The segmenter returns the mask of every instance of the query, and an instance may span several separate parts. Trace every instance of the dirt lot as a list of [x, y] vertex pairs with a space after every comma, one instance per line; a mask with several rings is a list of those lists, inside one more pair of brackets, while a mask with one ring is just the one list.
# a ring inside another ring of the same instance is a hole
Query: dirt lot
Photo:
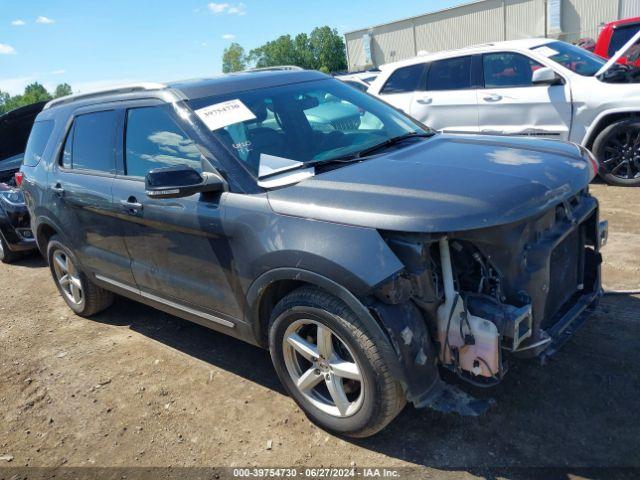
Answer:
[[[407, 407], [390, 427], [371, 439], [351, 441], [332, 436], [312, 425], [280, 387], [267, 352], [127, 300], [119, 299], [111, 309], [89, 321], [73, 315], [60, 298], [42, 260], [32, 257], [12, 266], [0, 265], [0, 467], [43, 466], [355, 466], [421, 467], [420, 474], [430, 478], [493, 478], [490, 468], [504, 472], [499, 477], [522, 478], [508, 467], [640, 467], [640, 336], [640, 296], [622, 295], [606, 296], [591, 321], [544, 367], [535, 362], [515, 363], [503, 384], [491, 393], [498, 402], [483, 418], [466, 418]], [[610, 221], [610, 241], [605, 249], [604, 282], [607, 288], [640, 289], [640, 189], [625, 189], [596, 185], [591, 188], [602, 202], [602, 216]], [[581, 474], [593, 479], [608, 475], [602, 472]]]

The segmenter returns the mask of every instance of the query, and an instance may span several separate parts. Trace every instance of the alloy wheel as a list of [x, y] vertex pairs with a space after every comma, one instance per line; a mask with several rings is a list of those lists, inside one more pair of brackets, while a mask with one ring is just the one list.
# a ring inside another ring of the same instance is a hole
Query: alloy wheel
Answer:
[[63, 293], [68, 301], [76, 305], [81, 306], [84, 301], [84, 294], [80, 277], [77, 269], [67, 254], [61, 250], [56, 250], [53, 254], [53, 265], [57, 280]]
[[364, 398], [364, 382], [362, 371], [350, 349], [342, 339], [326, 325], [312, 320], [295, 320], [287, 329], [283, 339], [283, 351], [286, 368], [295, 386], [308, 401], [323, 412], [336, 417], [342, 418], [352, 416], [361, 408]]
[[612, 132], [604, 146], [604, 158], [602, 162], [610, 174], [623, 179], [633, 179], [640, 178], [640, 129], [633, 125], [627, 125], [619, 128]]

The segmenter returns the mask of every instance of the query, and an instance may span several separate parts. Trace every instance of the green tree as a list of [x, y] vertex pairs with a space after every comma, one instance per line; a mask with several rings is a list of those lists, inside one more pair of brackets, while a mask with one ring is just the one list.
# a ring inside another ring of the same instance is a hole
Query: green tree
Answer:
[[[34, 103], [43, 101], [47, 101], [52, 99], [51, 95], [42, 84], [35, 82], [26, 86], [23, 94], [12, 96], [5, 92], [0, 91], [0, 114]], [[59, 91], [60, 93], [71, 92], [71, 87], [65, 83], [56, 87], [56, 95]]]
[[314, 58], [316, 62], [316, 69], [331, 72], [335, 72], [347, 69], [346, 53], [345, 46], [343, 39], [336, 30], [326, 26], [315, 28], [311, 33], [309, 39]]
[[42, 101], [50, 100], [52, 97], [43, 85], [37, 82], [34, 82], [26, 87], [23, 95], [22, 96], [22, 105], [26, 105]]
[[0, 90], [0, 115], [6, 113], [8, 110], [9, 103], [11, 99], [11, 97], [9, 93], [8, 92], [4, 92]]
[[236, 42], [232, 42], [223, 52], [222, 64], [223, 62], [222, 68], [224, 73], [241, 71], [246, 69], [246, 58], [244, 48]]
[[62, 83], [64, 84], [59, 84], [56, 88], [54, 94], [54, 98], [57, 98], [70, 95], [72, 94], [72, 89], [70, 85], [66, 83]]
[[283, 35], [254, 49], [249, 52], [248, 60], [259, 68], [280, 65], [296, 65], [306, 69], [314, 69], [328, 72], [344, 70], [347, 66], [344, 41], [337, 31], [327, 26], [314, 28], [311, 34], [301, 33], [293, 38], [289, 35]]

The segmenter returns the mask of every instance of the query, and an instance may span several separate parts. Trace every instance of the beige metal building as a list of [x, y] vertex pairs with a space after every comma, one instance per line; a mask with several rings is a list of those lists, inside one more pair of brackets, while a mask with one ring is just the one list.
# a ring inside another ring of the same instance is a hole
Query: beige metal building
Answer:
[[488, 42], [531, 37], [554, 37], [569, 41], [584, 37], [596, 38], [602, 24], [615, 20], [640, 15], [640, 0], [481, 0], [443, 10], [345, 33], [349, 71], [355, 71], [416, 56], [421, 52], [432, 52]]

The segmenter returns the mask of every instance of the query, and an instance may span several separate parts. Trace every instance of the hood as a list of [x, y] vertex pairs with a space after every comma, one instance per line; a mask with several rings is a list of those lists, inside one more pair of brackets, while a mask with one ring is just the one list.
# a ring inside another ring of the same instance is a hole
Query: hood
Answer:
[[440, 134], [411, 146], [321, 174], [291, 186], [267, 192], [270, 205], [276, 213], [370, 228], [409, 232], [449, 232], [482, 228], [513, 222], [539, 213], [573, 195], [588, 185], [591, 173], [588, 161], [582, 158], [579, 149], [573, 144], [550, 140], [485, 136], [462, 136]]

